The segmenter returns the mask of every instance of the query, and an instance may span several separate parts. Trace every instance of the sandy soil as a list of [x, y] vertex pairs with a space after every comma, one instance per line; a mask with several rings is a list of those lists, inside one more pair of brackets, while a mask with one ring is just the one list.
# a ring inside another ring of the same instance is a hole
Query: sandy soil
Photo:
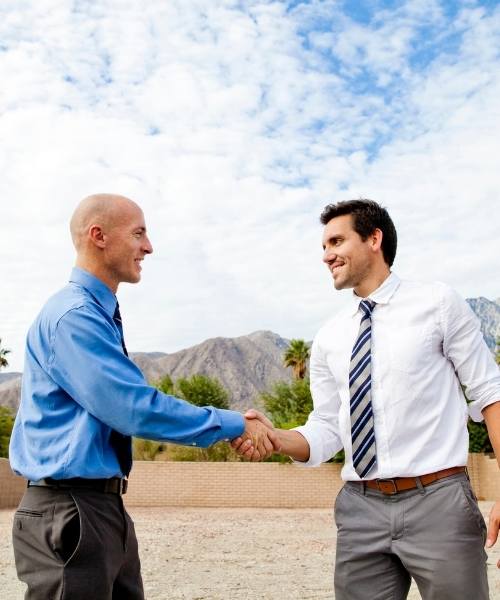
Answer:
[[[322, 509], [300, 510], [266, 509], [162, 509], [134, 508], [129, 511], [134, 519], [139, 540], [146, 595], [147, 600], [244, 600], [300, 600], [334, 598], [332, 580], [335, 540], [332, 511]], [[10, 537], [10, 530], [13, 511], [2, 510], [0, 514], [0, 597], [6, 600], [22, 599], [24, 586], [17, 581], [14, 568]], [[500, 545], [489, 552], [488, 569], [490, 581], [491, 600], [500, 600], [500, 571], [495, 565], [500, 556]], [[487, 515], [492, 502], [481, 502], [482, 513]], [[415, 600], [421, 597], [413, 586], [409, 598]]]

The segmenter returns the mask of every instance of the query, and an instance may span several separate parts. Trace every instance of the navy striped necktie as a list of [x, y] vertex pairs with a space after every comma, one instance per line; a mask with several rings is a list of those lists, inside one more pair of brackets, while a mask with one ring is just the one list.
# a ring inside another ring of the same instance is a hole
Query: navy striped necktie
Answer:
[[364, 298], [360, 303], [359, 307], [362, 311], [362, 315], [358, 335], [351, 354], [349, 380], [352, 453], [353, 465], [360, 478], [364, 478], [373, 468], [376, 464], [376, 449], [374, 423], [371, 396], [371, 315], [376, 303]]
[[[132, 441], [130, 436], [124, 435], [112, 429], [110, 436], [110, 444], [115, 452], [123, 474], [128, 477], [132, 466]], [[118, 301], [114, 313], [113, 319], [119, 331], [121, 340], [122, 348], [125, 355], [129, 356], [124, 342], [122, 322]]]

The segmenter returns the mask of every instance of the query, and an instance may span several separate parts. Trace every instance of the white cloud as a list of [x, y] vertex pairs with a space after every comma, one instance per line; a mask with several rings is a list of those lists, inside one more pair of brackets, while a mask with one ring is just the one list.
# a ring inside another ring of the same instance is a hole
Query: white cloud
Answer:
[[463, 295], [497, 297], [495, 195], [497, 185], [497, 142], [500, 132], [499, 10], [490, 11], [470, 3], [451, 18], [437, 1], [406, 2], [391, 10], [380, 8], [370, 24], [357, 23], [342, 12], [340, 3], [316, 1], [290, 8], [283, 2], [148, 1], [140, 5], [118, 2], [71, 4], [52, 1], [0, 7], [0, 66], [4, 77], [0, 97], [0, 191], [4, 237], [1, 265], [0, 337], [11, 350], [11, 366], [20, 370], [25, 332], [45, 298], [66, 281], [73, 257], [66, 223], [79, 198], [96, 191], [114, 191], [135, 197], [145, 210], [156, 252], [146, 260], [142, 283], [119, 291], [129, 349], [173, 351], [217, 335], [237, 335], [263, 328], [310, 339], [321, 322], [343, 301], [344, 295], [334, 292], [321, 260], [319, 214], [327, 202], [364, 194], [390, 207], [400, 231], [399, 271], [406, 276], [450, 281]]

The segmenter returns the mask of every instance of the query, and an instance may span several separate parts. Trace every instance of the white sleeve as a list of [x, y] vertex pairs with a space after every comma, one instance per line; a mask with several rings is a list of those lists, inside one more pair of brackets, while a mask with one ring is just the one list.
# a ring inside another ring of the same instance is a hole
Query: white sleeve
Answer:
[[340, 398], [336, 381], [327, 363], [325, 355], [320, 346], [320, 335], [319, 333], [313, 343], [311, 351], [310, 368], [311, 391], [313, 402], [313, 410], [304, 425], [294, 429], [304, 436], [310, 446], [310, 456], [307, 462], [294, 461], [301, 466], [317, 466], [333, 457], [343, 447], [338, 430], [338, 413], [340, 405]]
[[479, 321], [465, 300], [457, 293], [447, 286], [442, 286], [444, 290], [441, 302], [441, 315], [443, 326], [443, 353], [452, 362], [460, 382], [464, 386], [467, 398], [471, 401], [467, 407], [472, 420], [479, 422], [483, 420], [482, 411], [487, 406], [500, 400], [500, 370], [485, 342], [479, 326]]

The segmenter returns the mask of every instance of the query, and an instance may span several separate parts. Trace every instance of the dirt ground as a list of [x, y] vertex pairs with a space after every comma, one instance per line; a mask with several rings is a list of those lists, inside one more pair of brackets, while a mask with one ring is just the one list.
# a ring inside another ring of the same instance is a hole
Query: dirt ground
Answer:
[[[335, 536], [332, 511], [320, 509], [301, 510], [261, 509], [132, 508], [128, 510], [135, 521], [140, 547], [143, 576], [147, 600], [258, 600], [284, 600], [333, 599], [333, 571]], [[13, 510], [0, 510], [0, 595], [3, 600], [22, 600], [24, 587], [16, 578], [11, 547], [10, 533]], [[500, 556], [500, 543], [489, 553], [488, 566], [491, 600], [500, 600], [500, 571], [495, 565]], [[480, 502], [483, 514], [488, 515], [492, 502]], [[421, 597], [413, 585], [409, 596], [410, 600], [416, 600]]]

